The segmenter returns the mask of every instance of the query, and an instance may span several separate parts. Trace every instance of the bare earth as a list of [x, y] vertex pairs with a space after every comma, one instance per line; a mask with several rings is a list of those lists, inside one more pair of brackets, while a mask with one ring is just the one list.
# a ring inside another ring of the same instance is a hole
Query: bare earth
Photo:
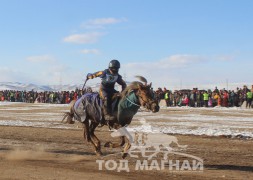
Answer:
[[[180, 135], [176, 135], [180, 143], [188, 145], [187, 149], [183, 152], [202, 158], [204, 161], [204, 169], [202, 172], [186, 171], [169, 171], [168, 169], [160, 170], [135, 170], [135, 165], [136, 159], [128, 157], [130, 172], [113, 170], [99, 170], [98, 163], [95, 161], [99, 159], [108, 160], [113, 160], [117, 161], [121, 160], [120, 148], [113, 149], [102, 147], [103, 157], [97, 157], [90, 145], [84, 142], [82, 128], [77, 128], [78, 124], [74, 124], [72, 129], [51, 128], [37, 127], [0, 126], [0, 179], [86, 179], [179, 179], [253, 179], [253, 141], [244, 139], [235, 139], [223, 137], [192, 136]], [[102, 146], [107, 141], [112, 140], [107, 127], [103, 127], [96, 131], [98, 138], [102, 140]]]

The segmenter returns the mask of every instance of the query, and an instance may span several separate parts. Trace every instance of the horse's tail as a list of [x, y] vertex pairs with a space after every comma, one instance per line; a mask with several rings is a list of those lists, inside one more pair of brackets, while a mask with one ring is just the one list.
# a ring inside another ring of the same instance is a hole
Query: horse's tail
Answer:
[[[73, 120], [74, 114], [71, 114], [70, 112], [65, 112], [63, 118], [61, 122], [65, 124], [73, 124], [76, 122]], [[66, 118], [66, 122], [65, 120]]]
[[[67, 124], [73, 124], [76, 122], [73, 120], [74, 116], [74, 105], [76, 101], [77, 100], [74, 100], [70, 102], [70, 111], [69, 112], [65, 112], [63, 118], [61, 122]], [[66, 122], [65, 120], [66, 118]]]

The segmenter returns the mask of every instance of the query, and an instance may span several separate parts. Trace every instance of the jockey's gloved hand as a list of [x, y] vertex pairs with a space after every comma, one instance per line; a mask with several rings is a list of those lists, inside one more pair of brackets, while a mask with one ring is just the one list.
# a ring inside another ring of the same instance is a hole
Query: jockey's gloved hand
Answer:
[[88, 73], [86, 77], [88, 79], [93, 79], [93, 75], [90, 73]]

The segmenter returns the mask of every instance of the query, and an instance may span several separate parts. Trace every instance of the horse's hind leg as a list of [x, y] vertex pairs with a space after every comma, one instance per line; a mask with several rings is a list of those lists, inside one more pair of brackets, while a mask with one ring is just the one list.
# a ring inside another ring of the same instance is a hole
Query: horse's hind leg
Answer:
[[101, 149], [101, 145], [100, 141], [96, 136], [94, 133], [94, 132], [96, 128], [99, 124], [100, 123], [91, 122], [90, 127], [90, 131], [91, 141], [95, 149], [95, 153], [98, 155], [102, 155]]
[[[84, 139], [85, 139], [92, 144], [94, 148], [97, 155], [101, 155], [102, 154], [100, 150], [100, 142], [96, 136], [95, 137], [94, 132], [95, 128], [99, 125], [97, 124], [93, 124], [93, 122], [89, 123], [89, 119], [87, 117], [83, 123], [84, 134], [82, 135], [84, 135]], [[94, 142], [94, 139], [97, 140], [97, 143]]]
[[87, 142], [91, 142], [91, 139], [89, 129], [89, 119], [85, 119], [85, 121], [83, 123], [84, 138]]

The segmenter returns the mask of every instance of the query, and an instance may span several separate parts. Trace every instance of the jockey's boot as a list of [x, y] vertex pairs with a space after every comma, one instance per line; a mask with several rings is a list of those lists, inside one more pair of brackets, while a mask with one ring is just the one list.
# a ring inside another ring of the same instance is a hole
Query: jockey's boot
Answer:
[[111, 98], [110, 100], [107, 96], [104, 100], [104, 104], [103, 104], [104, 106], [103, 107], [104, 119], [108, 121], [111, 121], [115, 119], [115, 118], [112, 114], [112, 109]]
[[109, 107], [104, 107], [104, 116], [105, 120], [110, 121], [115, 120], [115, 118], [112, 114], [111, 112], [111, 108]]

